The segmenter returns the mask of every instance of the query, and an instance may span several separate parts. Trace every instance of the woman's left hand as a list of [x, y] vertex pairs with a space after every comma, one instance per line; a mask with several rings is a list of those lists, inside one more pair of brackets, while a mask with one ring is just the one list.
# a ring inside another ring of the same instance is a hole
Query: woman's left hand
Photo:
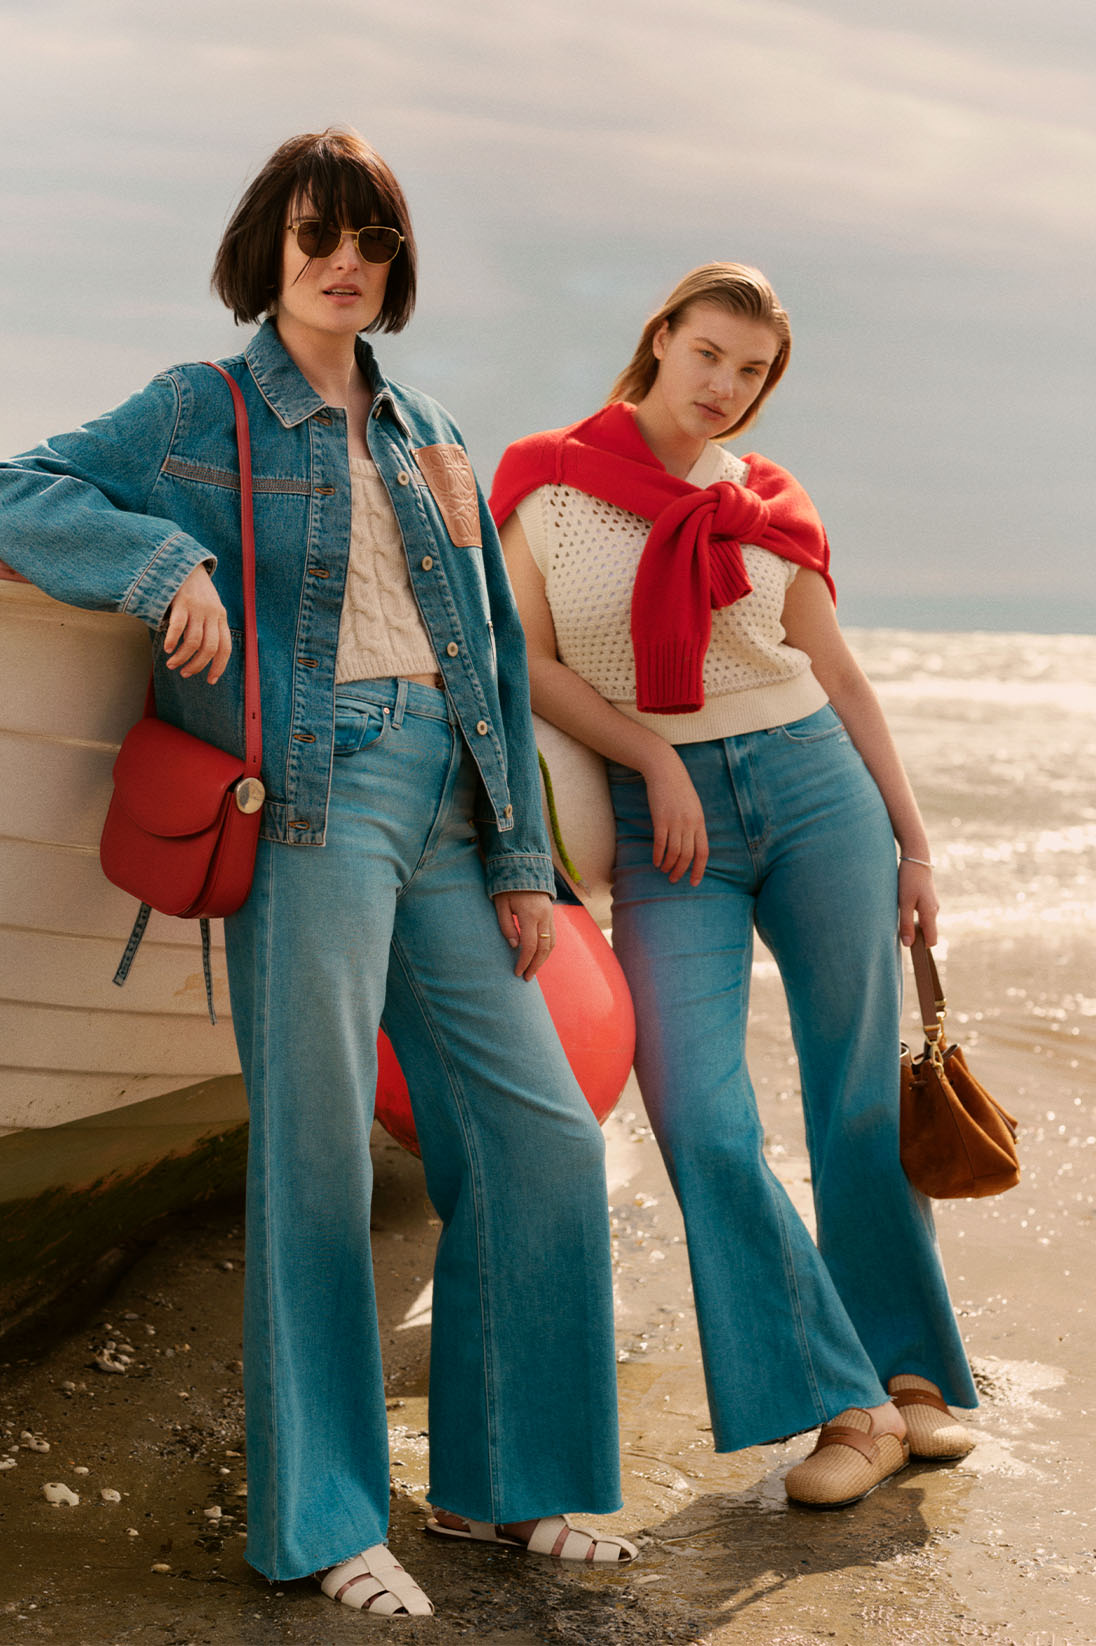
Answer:
[[916, 920], [920, 923], [927, 945], [931, 948], [937, 941], [937, 917], [939, 906], [931, 867], [904, 858], [899, 864], [898, 889], [899, 915], [899, 933], [902, 944], [908, 947], [913, 944]]
[[513, 891], [496, 894], [493, 899], [500, 927], [509, 945], [517, 951], [515, 974], [530, 982], [554, 948], [555, 938], [552, 901], [547, 893], [532, 891]]

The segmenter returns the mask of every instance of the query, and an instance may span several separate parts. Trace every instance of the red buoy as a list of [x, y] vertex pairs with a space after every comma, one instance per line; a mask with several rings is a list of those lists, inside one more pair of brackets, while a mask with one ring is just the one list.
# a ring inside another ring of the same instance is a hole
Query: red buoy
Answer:
[[[635, 1043], [634, 1009], [624, 974], [611, 946], [590, 914], [579, 902], [559, 900], [554, 907], [556, 947], [536, 978], [572, 1070], [599, 1123], [603, 1123], [620, 1097], [632, 1065]], [[375, 1117], [398, 1143], [418, 1155], [419, 1149], [407, 1084], [389, 1040], [382, 1031], [378, 1038], [378, 1074]]]

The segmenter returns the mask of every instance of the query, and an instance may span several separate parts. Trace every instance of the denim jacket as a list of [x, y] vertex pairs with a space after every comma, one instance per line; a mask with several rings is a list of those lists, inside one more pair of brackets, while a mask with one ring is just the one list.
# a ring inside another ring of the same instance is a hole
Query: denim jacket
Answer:
[[[162, 717], [233, 753], [243, 753], [243, 656], [238, 464], [231, 399], [226, 386], [209, 367], [190, 363], [167, 370], [115, 410], [0, 467], [0, 556], [51, 596], [74, 605], [136, 614], [153, 628], [157, 708]], [[374, 394], [366, 438], [399, 522], [414, 592], [461, 728], [481, 777], [480, 829], [489, 892], [554, 889], [529, 705], [524, 641], [494, 527], [455, 425], [434, 400], [381, 376], [368, 343], [358, 339], [358, 361]], [[222, 362], [243, 390], [251, 427], [263, 729], [264, 835], [291, 845], [323, 846], [332, 771], [335, 661], [350, 539], [350, 484], [345, 411], [326, 405], [295, 366], [268, 319], [242, 354]], [[165, 669], [162, 647], [164, 616], [183, 579], [201, 562], [210, 566], [232, 630], [233, 657], [218, 684]]]

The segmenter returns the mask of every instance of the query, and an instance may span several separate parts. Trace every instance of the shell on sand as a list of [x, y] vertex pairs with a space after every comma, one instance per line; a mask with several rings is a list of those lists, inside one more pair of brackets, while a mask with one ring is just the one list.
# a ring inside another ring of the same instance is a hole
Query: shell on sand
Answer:
[[42, 1492], [47, 1501], [56, 1506], [78, 1506], [80, 1502], [79, 1495], [62, 1482], [51, 1482], [43, 1485]]

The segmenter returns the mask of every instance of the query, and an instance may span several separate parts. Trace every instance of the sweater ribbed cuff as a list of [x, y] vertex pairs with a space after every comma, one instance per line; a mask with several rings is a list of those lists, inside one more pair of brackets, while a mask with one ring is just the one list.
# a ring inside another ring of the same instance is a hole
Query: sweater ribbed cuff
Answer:
[[741, 546], [736, 540], [713, 540], [710, 553], [710, 602], [713, 609], [720, 609], [731, 605], [752, 592], [752, 587], [742, 556]]
[[702, 708], [704, 703], [703, 678], [703, 664], [707, 647], [693, 641], [679, 642], [661, 642], [635, 647], [637, 706], [641, 712], [669, 714], [690, 713]]

